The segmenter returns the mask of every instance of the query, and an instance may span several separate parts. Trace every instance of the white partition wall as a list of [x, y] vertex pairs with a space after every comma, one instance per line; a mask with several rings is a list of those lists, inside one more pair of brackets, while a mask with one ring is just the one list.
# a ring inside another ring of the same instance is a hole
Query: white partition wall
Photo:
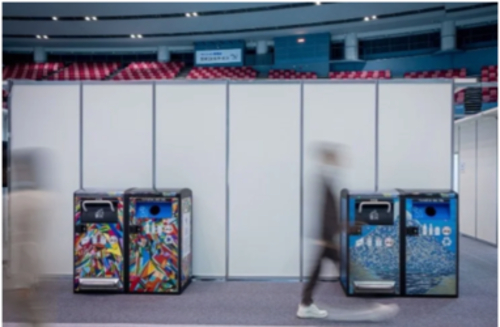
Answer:
[[153, 179], [153, 84], [99, 84], [83, 85], [83, 188], [118, 188], [141, 187], [152, 187]]
[[452, 157], [453, 145], [452, 141], [453, 127], [452, 84], [448, 82], [420, 83], [408, 83], [380, 82], [379, 88], [378, 115], [378, 189], [401, 188], [452, 189]]
[[461, 124], [459, 130], [459, 170], [459, 206], [460, 228], [460, 233], [470, 236], [476, 237], [476, 155], [477, 157], [476, 148], [477, 140], [476, 121]]
[[488, 111], [457, 121], [456, 125], [459, 131], [459, 171], [460, 216], [461, 232], [466, 235], [471, 236], [492, 244], [497, 244], [497, 226], [498, 222], [497, 205], [497, 117], [496, 111]]
[[[80, 85], [68, 83], [64, 84], [41, 85], [33, 84], [15, 84], [12, 89], [11, 102], [11, 151], [30, 148], [44, 149], [48, 151], [51, 167], [49, 171], [45, 170], [45, 178], [50, 182], [49, 187], [52, 192], [51, 203], [43, 207], [48, 211], [43, 214], [39, 233], [44, 237], [40, 244], [44, 259], [40, 261], [42, 274], [72, 274], [73, 224], [73, 192], [79, 188], [79, 176], [80, 164], [79, 160], [80, 110]], [[27, 203], [18, 203], [12, 198], [10, 209], [15, 211], [17, 207], [25, 205]]]
[[300, 146], [301, 88], [300, 84], [231, 84], [229, 93], [230, 123], [229, 167], [229, 277], [291, 277], [296, 278], [300, 276]]
[[476, 237], [493, 244], [497, 244], [497, 184], [497, 118], [493, 116], [478, 119], [477, 124], [477, 213], [476, 217], [477, 221], [477, 232]]
[[[313, 244], [318, 235], [320, 227], [319, 223], [323, 199], [320, 192], [321, 172], [316, 155], [316, 151], [319, 143], [333, 143], [345, 147], [349, 165], [343, 171], [341, 185], [336, 185], [338, 190], [343, 188], [360, 189], [375, 189], [375, 141], [376, 83], [356, 84], [345, 84], [329, 83], [327, 84], [304, 84], [304, 93], [304, 180], [303, 224], [304, 228], [304, 254], [303, 275], [307, 276], [311, 273], [312, 265], [316, 259], [319, 248]], [[331, 277], [338, 274], [332, 263], [328, 263], [323, 266], [322, 277]]]
[[156, 84], [156, 187], [190, 187], [193, 192], [193, 275], [200, 277], [224, 277], [226, 272], [226, 114], [226, 83], [216, 84]]
[[[223, 82], [170, 81], [135, 83], [100, 82], [64, 83], [35, 83], [15, 82], [12, 94], [12, 148], [45, 147], [53, 152], [55, 176], [52, 187], [57, 199], [47, 212], [46, 235], [44, 274], [72, 274], [72, 251], [73, 193], [77, 188], [187, 187], [193, 190], [193, 272], [196, 277], [263, 278], [299, 278], [308, 276], [317, 251], [313, 244], [319, 228], [318, 218], [323, 200], [319, 191], [320, 171], [314, 153], [317, 144], [324, 142], [337, 144], [348, 159], [338, 188], [364, 189], [411, 188], [451, 188], [453, 165], [452, 85], [447, 82], [407, 82], [387, 81], [333, 82], [329, 81]], [[485, 118], [478, 133], [474, 124], [459, 125], [459, 151], [461, 232], [496, 244], [496, 185], [491, 184], [496, 168], [496, 133], [493, 123]], [[322, 277], [335, 277], [337, 273], [332, 265], [325, 265]], [[478, 198], [478, 203], [464, 200]]]

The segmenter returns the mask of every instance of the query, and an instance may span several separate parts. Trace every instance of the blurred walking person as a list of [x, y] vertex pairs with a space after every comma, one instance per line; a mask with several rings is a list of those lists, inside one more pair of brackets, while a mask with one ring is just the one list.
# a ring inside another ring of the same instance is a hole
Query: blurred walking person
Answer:
[[349, 227], [341, 225], [338, 199], [341, 190], [345, 185], [346, 170], [349, 166], [349, 157], [347, 153], [347, 147], [339, 144], [324, 143], [318, 147], [319, 151], [317, 152], [320, 165], [321, 185], [320, 193], [323, 199], [323, 205], [320, 220], [320, 232], [318, 237], [320, 249], [309, 280], [303, 289], [301, 302], [298, 307], [297, 318], [326, 318], [339, 321], [381, 321], [389, 319], [395, 316], [399, 310], [398, 305], [390, 305], [376, 304], [366, 307], [347, 310], [341, 310], [335, 309], [330, 312], [321, 309], [313, 302], [313, 294], [316, 287], [324, 260], [330, 260], [339, 270], [340, 252], [340, 233], [342, 229]]
[[11, 292], [4, 299], [14, 305], [14, 310], [19, 312], [33, 325], [41, 324], [38, 296], [39, 288], [40, 266], [43, 255], [41, 250], [42, 246], [43, 229], [42, 227], [48, 211], [44, 209], [48, 198], [48, 192], [44, 189], [43, 176], [49, 176], [48, 171], [44, 170], [42, 150], [28, 149], [30, 150], [20, 150], [12, 152], [11, 171], [10, 216], [11, 235], [9, 271], [8, 277], [4, 281], [4, 288]]
[[339, 187], [341, 175], [340, 171], [341, 169], [340, 153], [336, 146], [327, 144], [322, 144], [318, 150], [321, 180], [320, 193], [323, 199], [323, 204], [321, 216], [319, 239], [320, 249], [309, 280], [304, 287], [302, 295], [302, 299], [297, 312], [298, 318], [325, 318], [329, 313], [325, 310], [321, 310], [314, 304], [313, 297], [313, 293], [320, 275], [323, 259], [331, 260], [337, 267], [340, 257], [340, 247], [339, 238], [335, 236], [340, 230], [340, 220], [338, 214], [338, 206], [335, 194], [340, 192]]

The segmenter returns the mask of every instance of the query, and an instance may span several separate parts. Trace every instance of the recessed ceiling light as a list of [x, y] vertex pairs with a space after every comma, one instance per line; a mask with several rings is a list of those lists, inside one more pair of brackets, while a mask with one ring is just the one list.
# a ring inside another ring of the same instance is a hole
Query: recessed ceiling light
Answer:
[[133, 34], [129, 36], [132, 38], [134, 38], [137, 37]]
[[377, 16], [373, 15], [372, 18], [373, 20], [377, 19]]
[[321, 2], [316, 2], [314, 3], [318, 6], [321, 5]]
[[86, 21], [90, 21], [90, 17], [86, 16], [85, 19]]
[[40, 35], [36, 35], [37, 40], [38, 39], [41, 39], [41, 36]]
[[44, 39], [48, 39], [48, 36], [46, 35], [43, 36]]
[[140, 33], [139, 35], [138, 33], [137, 38], [142, 38], [143, 37]]
[[187, 17], [191, 17], [191, 14], [190, 13], [186, 13], [185, 16]]
[[98, 19], [96, 18], [98, 17], [94, 16], [93, 15], [92, 20], [96, 21]]
[[192, 14], [195, 18], [196, 17], [198, 16], [197, 12], [193, 12]]
[[57, 21], [58, 19], [58, 18], [54, 16], [53, 15], [52, 20]]
[[305, 39], [304, 38], [301, 38], [297, 39], [297, 42], [300, 43], [304, 43], [305, 41]]
[[369, 17], [364, 17], [364, 21], [369, 21]]

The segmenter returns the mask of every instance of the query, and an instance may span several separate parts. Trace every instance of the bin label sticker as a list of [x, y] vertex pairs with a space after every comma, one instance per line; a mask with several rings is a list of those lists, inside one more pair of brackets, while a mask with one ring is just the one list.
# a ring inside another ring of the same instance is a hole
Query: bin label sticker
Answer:
[[168, 224], [164, 226], [165, 233], [168, 234], [172, 234], [174, 231], [174, 229], [172, 225]]
[[451, 239], [448, 237], [444, 237], [442, 241], [442, 245], [446, 247], [450, 246], [452, 243]]
[[370, 213], [369, 218], [370, 220], [375, 221], [373, 220], [377, 220], [379, 219], [379, 215], [377, 211], [375, 210], [374, 210]]
[[101, 207], [101, 209], [98, 209], [95, 213], [95, 218], [98, 219], [103, 219], [104, 217], [104, 211]]
[[442, 228], [442, 234], [446, 236], [452, 235], [451, 234], [452, 230], [451, 227], [447, 226], [446, 226]]

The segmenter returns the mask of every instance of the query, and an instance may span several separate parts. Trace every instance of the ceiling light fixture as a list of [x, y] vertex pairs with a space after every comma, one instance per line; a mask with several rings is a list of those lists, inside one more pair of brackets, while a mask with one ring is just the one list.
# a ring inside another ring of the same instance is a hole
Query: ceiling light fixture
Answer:
[[369, 17], [364, 17], [364, 21], [369, 21], [370, 20]]
[[191, 17], [191, 14], [190, 13], [186, 13], [185, 16], [187, 17]]
[[138, 33], [137, 38], [142, 38], [143, 37], [140, 33], [139, 35]]
[[44, 39], [48, 39], [48, 36], [46, 35], [43, 36]]
[[90, 17], [86, 16], [85, 19], [86, 21], [90, 21]]
[[94, 16], [93, 15], [92, 20], [97, 21], [98, 20], [96, 16]]
[[297, 42], [300, 43], [304, 43], [305, 41], [305, 39], [304, 38], [301, 38], [297, 39]]
[[321, 2], [316, 2], [314, 3], [318, 6], [321, 5]]
[[131, 34], [130, 36], [131, 38], [135, 38], [137, 37], [133, 34]]
[[38, 39], [41, 39], [41, 36], [40, 35], [36, 35], [37, 40]]
[[53, 15], [52, 20], [57, 21], [58, 19], [58, 18], [54, 16]]
[[192, 14], [195, 18], [196, 17], [198, 16], [197, 12], [193, 12]]
[[372, 18], [372, 20], [376, 20], [377, 18], [377, 16], [373, 15]]

